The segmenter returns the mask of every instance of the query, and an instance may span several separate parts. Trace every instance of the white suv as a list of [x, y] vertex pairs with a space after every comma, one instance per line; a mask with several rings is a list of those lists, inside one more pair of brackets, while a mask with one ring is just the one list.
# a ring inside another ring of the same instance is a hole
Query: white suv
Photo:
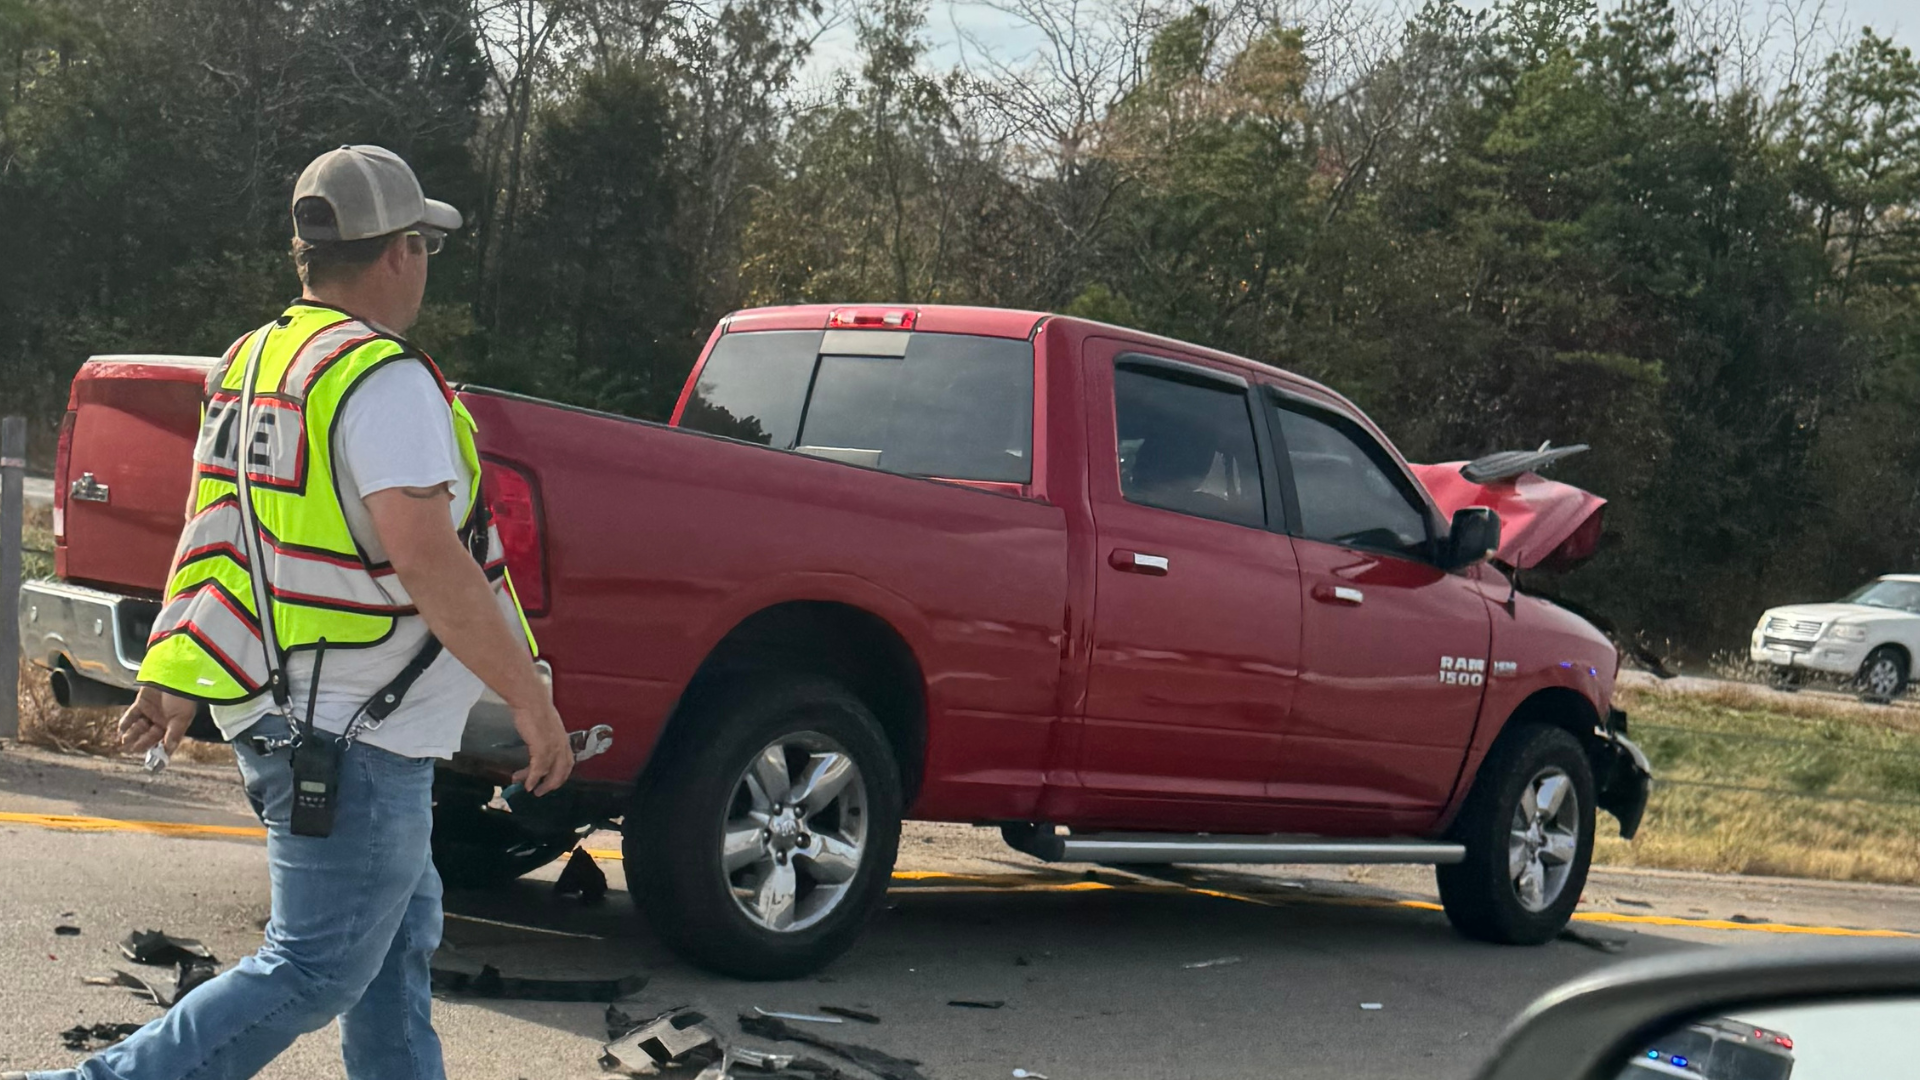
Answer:
[[1888, 575], [1877, 579], [1838, 602], [1777, 607], [1765, 612], [1752, 634], [1750, 656], [1756, 663], [1772, 665], [1778, 681], [1791, 685], [1804, 671], [1854, 679], [1864, 699], [1888, 702], [1905, 692], [1915, 655], [1920, 655], [1920, 575]]

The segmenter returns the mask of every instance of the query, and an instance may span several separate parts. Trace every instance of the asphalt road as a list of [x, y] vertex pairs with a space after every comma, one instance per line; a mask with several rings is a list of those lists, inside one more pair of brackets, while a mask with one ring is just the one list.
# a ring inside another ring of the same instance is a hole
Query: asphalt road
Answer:
[[[693, 971], [667, 954], [633, 914], [617, 859], [601, 859], [615, 891], [597, 908], [552, 895], [553, 867], [502, 892], [450, 895], [447, 941], [460, 961], [493, 963], [508, 975], [600, 978], [644, 972], [652, 982], [622, 1008], [636, 1016], [691, 1003], [724, 1020], [753, 1007], [813, 1012], [825, 1004], [868, 1008], [885, 1022], [812, 1029], [922, 1061], [928, 1078], [1008, 1078], [1016, 1067], [1054, 1077], [1467, 1078], [1510, 1018], [1541, 991], [1604, 964], [1691, 947], [1749, 947], [1783, 940], [1753, 922], [1836, 928], [1920, 929], [1920, 890], [1649, 873], [1596, 872], [1577, 929], [1589, 938], [1620, 943], [1617, 955], [1567, 940], [1529, 950], [1463, 942], [1433, 910], [1427, 870], [1276, 867], [1172, 874], [1173, 882], [1095, 868], [1046, 866], [1002, 848], [993, 832], [950, 826], [910, 826], [890, 904], [858, 946], [819, 977], [784, 983], [742, 984]], [[182, 765], [152, 780], [131, 764], [8, 747], [0, 755], [0, 1035], [0, 1069], [60, 1067], [77, 1059], [55, 1035], [78, 1022], [148, 1020], [159, 1011], [119, 988], [86, 986], [81, 979], [128, 966], [114, 945], [129, 929], [153, 927], [201, 939], [229, 963], [256, 946], [268, 906], [263, 857], [257, 839], [55, 829], [33, 815], [61, 814], [245, 828], [253, 825], [226, 767]], [[602, 1005], [444, 999], [435, 1005], [452, 1076], [468, 1080], [595, 1078], [605, 1033]], [[336, 1036], [330, 1028], [306, 1037], [262, 1075], [275, 1078], [340, 1078]], [[958, 999], [1005, 1001], [997, 1010], [952, 1007]], [[79, 937], [55, 936], [60, 923], [82, 927]], [[596, 836], [589, 848], [616, 848], [614, 837]]]
[[54, 491], [51, 478], [30, 477], [23, 479], [23, 499], [29, 505], [52, 506]]

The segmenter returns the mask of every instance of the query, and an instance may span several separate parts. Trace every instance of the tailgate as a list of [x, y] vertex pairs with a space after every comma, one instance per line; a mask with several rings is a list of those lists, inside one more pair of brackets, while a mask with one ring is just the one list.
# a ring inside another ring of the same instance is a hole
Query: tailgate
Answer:
[[58, 572], [67, 579], [122, 591], [157, 595], [161, 590], [183, 522], [205, 377], [215, 358], [160, 356], [93, 357], [79, 370], [73, 384], [56, 483], [56, 556]]

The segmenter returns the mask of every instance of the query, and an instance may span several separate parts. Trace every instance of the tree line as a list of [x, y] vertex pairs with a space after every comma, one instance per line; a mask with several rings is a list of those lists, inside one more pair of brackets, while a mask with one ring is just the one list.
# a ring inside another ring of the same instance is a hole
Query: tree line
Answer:
[[[28, 412], [45, 465], [71, 374], [93, 352], [215, 352], [294, 294], [285, 206], [296, 174], [319, 150], [350, 141], [392, 146], [471, 223], [437, 260], [418, 339], [454, 377], [650, 418], [663, 416], [716, 317], [741, 305], [811, 301], [979, 303], [1079, 313], [1243, 353], [1330, 383], [1368, 409], [1413, 460], [1445, 460], [1551, 441], [1594, 445], [1555, 474], [1613, 500], [1603, 554], [1549, 586], [1664, 649], [1734, 649], [1767, 603], [1829, 597], [1876, 573], [1920, 569], [1920, 78], [1912, 53], [1868, 29], [1842, 35], [1787, 0], [1772, 0], [1768, 33], [1741, 0], [1503, 0], [1482, 13], [1437, 0], [1405, 18], [1364, 17], [1334, 0], [988, 0], [1036, 45], [1015, 55], [964, 41], [958, 66], [933, 62], [923, 0], [395, 0], [0, 0], [0, 410]], [[827, 32], [856, 43], [844, 64], [820, 59]]]

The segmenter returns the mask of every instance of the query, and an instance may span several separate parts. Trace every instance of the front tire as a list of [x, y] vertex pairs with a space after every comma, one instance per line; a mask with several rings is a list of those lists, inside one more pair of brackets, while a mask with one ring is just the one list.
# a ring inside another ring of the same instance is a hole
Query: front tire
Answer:
[[1462, 863], [1436, 867], [1444, 912], [1456, 930], [1468, 938], [1502, 944], [1533, 945], [1551, 940], [1565, 927], [1584, 889], [1594, 843], [1596, 795], [1590, 764], [1579, 743], [1567, 731], [1547, 726], [1529, 726], [1506, 735], [1487, 758], [1452, 833], [1467, 849]]
[[834, 682], [811, 676], [783, 676], [735, 686], [695, 701], [680, 721], [686, 734], [660, 763], [622, 831], [630, 889], [658, 933], [681, 957], [713, 971], [747, 979], [789, 979], [816, 971], [849, 948], [884, 899], [897, 853], [903, 802], [898, 764], [883, 729], [864, 703]]
[[1859, 690], [1863, 700], [1875, 703], [1889, 703], [1905, 693], [1909, 679], [1908, 657], [1898, 648], [1886, 644], [1873, 650], [1863, 662], [1858, 677]]

